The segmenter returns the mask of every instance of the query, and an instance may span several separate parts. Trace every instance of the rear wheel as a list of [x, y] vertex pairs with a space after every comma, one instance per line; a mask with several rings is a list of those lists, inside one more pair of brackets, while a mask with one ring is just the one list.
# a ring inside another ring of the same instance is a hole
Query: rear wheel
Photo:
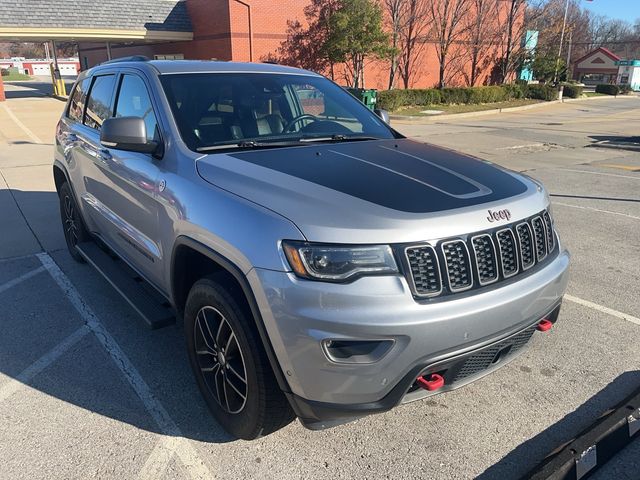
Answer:
[[79, 243], [89, 240], [89, 235], [85, 228], [78, 208], [74, 196], [68, 183], [64, 181], [59, 190], [60, 210], [65, 239], [69, 252], [74, 259], [82, 264], [85, 261], [78, 251], [76, 247]]
[[189, 294], [185, 310], [185, 334], [190, 362], [200, 389], [212, 413], [225, 430], [239, 438], [249, 440], [266, 435], [288, 424], [294, 417], [286, 398], [280, 390], [254, 326], [250, 310], [243, 301], [222, 283], [223, 277], [212, 277], [196, 281]]

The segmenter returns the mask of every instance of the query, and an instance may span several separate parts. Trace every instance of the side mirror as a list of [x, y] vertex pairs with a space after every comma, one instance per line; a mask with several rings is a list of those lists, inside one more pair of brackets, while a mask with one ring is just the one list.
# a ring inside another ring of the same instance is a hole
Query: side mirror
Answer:
[[158, 142], [147, 141], [146, 130], [146, 126], [143, 119], [138, 117], [113, 117], [105, 120], [101, 126], [100, 137], [101, 144], [106, 147], [129, 151], [154, 154], [158, 148]]
[[377, 116], [381, 118], [384, 122], [388, 124], [390, 123], [390, 119], [389, 115], [387, 111], [382, 109], [375, 109], [374, 112]]

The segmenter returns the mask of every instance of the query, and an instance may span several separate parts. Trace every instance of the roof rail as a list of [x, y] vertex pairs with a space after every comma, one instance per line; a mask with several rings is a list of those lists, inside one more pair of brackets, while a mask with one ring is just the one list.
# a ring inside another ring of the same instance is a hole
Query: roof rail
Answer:
[[150, 60], [149, 58], [143, 55], [134, 55], [132, 56], [122, 57], [114, 59], [109, 60], [101, 63], [100, 65], [116, 63], [125, 62], [145, 62]]

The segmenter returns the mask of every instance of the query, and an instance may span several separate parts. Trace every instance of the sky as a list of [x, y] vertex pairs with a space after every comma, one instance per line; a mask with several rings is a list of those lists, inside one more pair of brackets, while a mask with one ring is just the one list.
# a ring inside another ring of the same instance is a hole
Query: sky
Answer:
[[598, 14], [602, 14], [614, 18], [625, 20], [632, 22], [640, 18], [640, 0], [592, 0], [594, 1], [579, 0], [582, 6]]

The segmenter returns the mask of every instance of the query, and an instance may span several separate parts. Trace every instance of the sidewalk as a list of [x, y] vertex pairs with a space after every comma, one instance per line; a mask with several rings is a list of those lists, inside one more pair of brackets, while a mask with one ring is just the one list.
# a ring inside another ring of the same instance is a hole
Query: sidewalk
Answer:
[[53, 145], [56, 124], [64, 106], [63, 102], [47, 97], [32, 97], [30, 98], [14, 98], [0, 103], [0, 209], [3, 213], [3, 241], [0, 247], [0, 259], [32, 254], [40, 252], [43, 248], [50, 251], [65, 247], [59, 219], [58, 202], [52, 175]]

